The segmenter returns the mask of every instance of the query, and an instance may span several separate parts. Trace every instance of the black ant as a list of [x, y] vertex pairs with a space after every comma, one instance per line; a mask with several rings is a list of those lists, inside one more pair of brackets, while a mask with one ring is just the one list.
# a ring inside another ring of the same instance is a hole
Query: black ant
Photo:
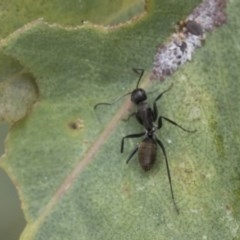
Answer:
[[[123, 95], [131, 94], [131, 101], [137, 106], [137, 111], [131, 114], [129, 118], [135, 115], [138, 122], [144, 127], [145, 131], [140, 133], [130, 134], [123, 137], [121, 141], [121, 154], [124, 150], [124, 140], [127, 138], [138, 138], [144, 136], [142, 142], [133, 149], [126, 161], [127, 164], [138, 151], [138, 158], [141, 166], [144, 171], [147, 171], [151, 169], [156, 161], [157, 145], [161, 148], [165, 159], [167, 171], [171, 194], [174, 206], [177, 212], [179, 212], [174, 196], [172, 185], [171, 176], [167, 156], [164, 145], [158, 138], [156, 135], [156, 131], [162, 127], [162, 121], [163, 119], [187, 132], [196, 132], [194, 131], [188, 130], [179, 125], [175, 122], [163, 116], [158, 116], [158, 111], [156, 103], [165, 93], [171, 89], [172, 85], [167, 89], [158, 95], [153, 102], [153, 108], [146, 102], [147, 98], [147, 95], [144, 89], [138, 87], [139, 84], [144, 73], [144, 69], [132, 69], [140, 75], [135, 89], [130, 93]], [[110, 103], [100, 103], [94, 106], [95, 110], [97, 106], [102, 104], [106, 105], [110, 105]], [[155, 123], [157, 120], [157, 126]]]

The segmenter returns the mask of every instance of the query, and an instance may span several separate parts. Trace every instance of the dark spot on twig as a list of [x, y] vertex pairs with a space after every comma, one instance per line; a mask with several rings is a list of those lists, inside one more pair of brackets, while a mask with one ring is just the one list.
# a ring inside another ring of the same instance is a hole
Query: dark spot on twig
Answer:
[[151, 79], [158, 79], [161, 81], [165, 79], [165, 77], [171, 74], [176, 71], [179, 67], [188, 61], [192, 61], [192, 56], [195, 50], [203, 45], [205, 38], [205, 33], [212, 31], [226, 22], [226, 0], [205, 0], [193, 10], [193, 12], [183, 21], [179, 22], [175, 32], [172, 36], [169, 42], [159, 45], [157, 52], [154, 59], [154, 66], [152, 72]]

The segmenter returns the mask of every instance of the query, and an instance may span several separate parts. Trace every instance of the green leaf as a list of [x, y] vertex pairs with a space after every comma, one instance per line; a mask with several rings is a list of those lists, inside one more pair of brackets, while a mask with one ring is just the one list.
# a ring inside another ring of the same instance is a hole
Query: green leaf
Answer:
[[26, 23], [36, 20], [38, 18], [44, 18], [49, 23], [57, 23], [63, 26], [77, 26], [82, 25], [84, 21], [89, 21], [98, 24], [118, 24], [127, 21], [143, 12], [145, 5], [145, 1], [141, 0], [132, 0], [130, 4], [128, 0], [120, 0], [116, 1], [102, 0], [100, 5], [98, 0], [84, 1], [72, 0], [67, 2], [62, 0], [44, 1], [37, 1], [29, 0], [25, 2], [17, 0], [10, 1], [2, 0], [0, 4], [1, 4], [0, 12], [1, 16], [1, 29], [0, 36], [6, 36]]
[[[3, 54], [19, 64], [24, 70], [28, 70], [37, 86], [38, 100], [21, 120], [13, 125], [7, 139], [5, 154], [0, 163], [12, 178], [18, 189], [27, 221], [27, 225], [20, 239], [132, 239], [239, 239], [239, 188], [240, 181], [239, 152], [238, 148], [240, 141], [239, 135], [240, 93], [238, 83], [240, 54], [238, 40], [240, 36], [238, 14], [240, 7], [238, 2], [230, 2], [227, 9], [228, 15], [228, 23], [207, 36], [205, 45], [195, 53], [192, 61], [181, 68], [161, 85], [157, 82], [145, 83], [149, 78], [156, 46], [167, 41], [177, 21], [184, 19], [198, 3], [149, 1], [146, 13], [131, 21], [114, 27], [104, 27], [87, 23], [75, 28], [62, 25], [61, 21], [55, 25], [39, 20], [29, 24], [2, 41]], [[137, 76], [131, 70], [132, 66], [146, 69], [143, 82], [148, 92], [157, 91], [149, 95], [149, 102], [173, 82], [175, 86], [158, 101], [159, 112], [189, 129], [197, 129], [196, 133], [188, 134], [165, 122], [158, 135], [163, 142], [167, 151], [176, 201], [180, 210], [179, 216], [174, 209], [171, 197], [164, 159], [159, 149], [156, 166], [147, 173], [142, 171], [135, 156], [128, 165], [124, 164], [128, 156], [140, 139], [126, 140], [125, 152], [120, 155], [120, 142], [122, 137], [128, 134], [141, 132], [142, 128], [133, 118], [126, 122], [120, 120], [129, 112], [129, 99], [123, 100], [109, 107], [98, 107], [96, 115], [92, 107], [99, 102], [109, 102], [130, 91], [136, 86]], [[1, 71], [5, 77], [4, 84], [9, 83], [6, 71]], [[26, 109], [26, 101], [22, 101], [18, 108]], [[121, 14], [116, 12], [116, 18]]]

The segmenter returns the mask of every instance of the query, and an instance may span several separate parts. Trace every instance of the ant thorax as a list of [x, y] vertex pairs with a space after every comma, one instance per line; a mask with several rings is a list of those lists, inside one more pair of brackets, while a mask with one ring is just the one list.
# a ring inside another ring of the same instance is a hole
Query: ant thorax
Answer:
[[150, 137], [148, 138], [153, 138], [155, 135], [155, 133], [157, 129], [154, 125], [151, 130], [149, 130], [145, 129], [146, 136]]
[[148, 111], [146, 110], [150, 108], [150, 107], [148, 103], [144, 101], [142, 102], [140, 102], [137, 106], [137, 112], [141, 112], [139, 111], [143, 112], [144, 111]]
[[154, 117], [153, 112], [151, 108], [147, 102], [143, 101], [137, 105], [137, 108], [136, 117], [140, 124], [144, 126], [144, 128], [148, 131], [152, 131], [153, 127]]

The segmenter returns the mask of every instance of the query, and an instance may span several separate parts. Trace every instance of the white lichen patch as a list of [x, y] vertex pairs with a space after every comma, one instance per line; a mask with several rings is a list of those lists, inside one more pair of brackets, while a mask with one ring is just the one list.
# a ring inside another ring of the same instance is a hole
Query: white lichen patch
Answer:
[[165, 44], [160, 45], [155, 56], [154, 61], [154, 66], [152, 72], [151, 78], [154, 79], [164, 80], [166, 76], [170, 75], [178, 69], [178, 67], [191, 60], [194, 52], [197, 48], [201, 47], [206, 37], [206, 32], [212, 31], [217, 27], [221, 25], [226, 22], [226, 15], [225, 11], [226, 7], [226, 0], [204, 0], [200, 5], [196, 7], [190, 15], [181, 23], [179, 23], [178, 28], [175, 33], [171, 36], [170, 41]]

